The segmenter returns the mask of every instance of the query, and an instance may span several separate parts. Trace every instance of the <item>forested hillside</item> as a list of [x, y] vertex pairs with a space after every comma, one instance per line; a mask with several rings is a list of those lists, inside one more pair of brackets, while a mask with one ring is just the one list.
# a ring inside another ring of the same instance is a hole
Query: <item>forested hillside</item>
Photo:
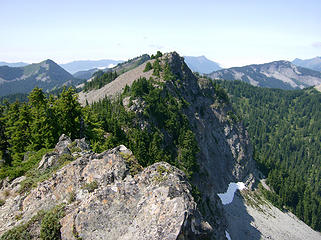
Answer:
[[[0, 106], [0, 133], [1, 137], [0, 148], [0, 159], [4, 160], [0, 169], [0, 178], [8, 177], [14, 179], [37, 167], [43, 153], [54, 146], [62, 132], [73, 139], [85, 137], [90, 141], [94, 151], [100, 152], [116, 146], [122, 144], [130, 147], [135, 155], [140, 165], [147, 166], [159, 161], [166, 161], [182, 169], [190, 176], [197, 170], [195, 155], [198, 149], [194, 134], [191, 130], [187, 119], [182, 110], [187, 103], [181, 98], [170, 93], [163, 83], [157, 83], [152, 79], [141, 78], [134, 82], [132, 86], [126, 88], [123, 94], [113, 101], [107, 98], [91, 106], [81, 107], [73, 89], [65, 89], [57, 96], [46, 96], [41, 89], [35, 88], [28, 97], [29, 101], [24, 103], [16, 102]], [[162, 70], [167, 81], [174, 81], [175, 77], [168, 68]], [[128, 111], [122, 102], [128, 100], [127, 109], [136, 104], [136, 109], [140, 109], [137, 116], [132, 111]]]
[[264, 174], [267, 176], [267, 182], [277, 194], [266, 193], [269, 199], [275, 204], [281, 208], [289, 209], [308, 224], [318, 231], [321, 231], [321, 118], [321, 94], [312, 88], [303, 90], [289, 91], [274, 89], [268, 89], [255, 87], [243, 82], [237, 81], [222, 81], [221, 83], [225, 88], [230, 96], [230, 100], [247, 127], [253, 145], [255, 149], [255, 158]]

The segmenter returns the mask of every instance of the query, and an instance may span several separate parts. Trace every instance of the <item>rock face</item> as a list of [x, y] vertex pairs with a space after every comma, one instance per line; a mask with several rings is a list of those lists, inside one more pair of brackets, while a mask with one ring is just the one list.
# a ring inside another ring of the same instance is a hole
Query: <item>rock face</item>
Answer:
[[208, 75], [210, 77], [213, 79], [236, 80], [240, 80], [251, 84], [255, 86], [284, 89], [288, 90], [293, 89], [303, 89], [301, 88], [317, 85], [321, 83], [321, 72], [302, 67], [296, 66], [290, 62], [286, 61], [277, 61], [269, 63], [254, 65], [250, 65], [242, 67], [235, 67], [227, 69], [216, 71]]
[[[35, 188], [23, 195], [18, 195], [19, 184], [23, 179], [18, 179], [9, 186], [2, 186], [1, 191], [2, 193], [10, 188], [10, 193], [4, 205], [0, 207], [0, 235], [11, 228], [29, 220], [40, 210], [47, 210], [64, 202], [66, 215], [60, 221], [62, 239], [137, 239], [207, 239], [211, 237], [213, 230], [209, 223], [204, 220], [195, 203], [191, 194], [191, 187], [182, 171], [164, 162], [157, 163], [139, 172], [141, 168], [134, 164], [135, 160], [130, 150], [122, 145], [99, 154], [88, 152], [54, 173], [51, 178], [42, 182]], [[63, 136], [57, 146], [63, 146], [69, 139]]]
[[73, 152], [77, 152], [77, 155], [82, 155], [88, 151], [90, 151], [90, 146], [86, 143], [85, 138], [81, 139], [76, 139], [73, 143], [70, 138], [64, 134], [60, 136], [59, 141], [56, 145], [54, 151], [50, 153], [45, 154], [39, 164], [38, 169], [46, 169], [52, 167], [57, 164], [58, 161], [60, 156], [64, 154], [70, 155]]

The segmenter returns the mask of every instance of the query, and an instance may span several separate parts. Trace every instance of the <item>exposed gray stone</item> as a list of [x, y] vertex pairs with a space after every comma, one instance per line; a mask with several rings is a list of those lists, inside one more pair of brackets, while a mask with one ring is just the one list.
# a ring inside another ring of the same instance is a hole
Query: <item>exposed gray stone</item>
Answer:
[[72, 142], [70, 138], [64, 134], [62, 134], [59, 139], [59, 142], [56, 144], [55, 149], [54, 151], [60, 155], [63, 154], [69, 154], [71, 153], [69, 147]]
[[[22, 196], [18, 195], [9, 197], [1, 208], [0, 215], [0, 234], [22, 222], [26, 222], [40, 210], [49, 209], [61, 203], [66, 203], [66, 215], [61, 221], [61, 227], [62, 239], [75, 239], [77, 235], [83, 239], [107, 239], [131, 239], [199, 239], [211, 236], [213, 229], [210, 224], [205, 221], [198, 210], [191, 194], [191, 188], [184, 173], [176, 168], [164, 162], [154, 164], [134, 176], [130, 175], [129, 166], [123, 157], [132, 155], [132, 151], [121, 145], [115, 148], [99, 154], [88, 153], [60, 169], [49, 179], [42, 182], [27, 195]], [[88, 184], [96, 183], [91, 191], [88, 190]], [[70, 194], [74, 194], [74, 202], [69, 202]], [[21, 216], [21, 220], [17, 222], [16, 215]], [[15, 183], [19, 183], [22, 179], [17, 179]]]

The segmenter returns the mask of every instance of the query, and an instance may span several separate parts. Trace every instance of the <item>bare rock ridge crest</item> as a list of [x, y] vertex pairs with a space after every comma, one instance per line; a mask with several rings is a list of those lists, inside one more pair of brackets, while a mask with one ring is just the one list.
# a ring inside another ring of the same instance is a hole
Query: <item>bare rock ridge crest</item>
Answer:
[[[135, 175], [130, 174], [129, 157], [134, 162], [134, 157], [131, 151], [122, 145], [99, 154], [91, 152], [84, 140], [76, 140], [79, 150], [77, 159], [54, 173], [51, 178], [42, 182], [28, 193], [22, 195], [18, 194], [19, 184], [25, 179], [21, 178], [11, 183], [2, 182], [1, 191], [10, 190], [10, 194], [0, 212], [0, 234], [23, 222], [28, 222], [39, 210], [48, 210], [60, 204], [65, 204], [65, 216], [60, 220], [61, 226], [61, 239], [76, 239], [75, 234], [84, 239], [198, 239], [211, 235], [213, 228], [203, 219], [191, 194], [191, 186], [188, 182], [184, 173], [178, 169], [164, 162], [160, 162], [146, 168]], [[61, 156], [70, 150], [71, 139], [62, 135], [53, 153], [45, 155], [38, 168], [50, 167], [50, 156]], [[30, 233], [33, 238], [38, 238], [39, 229], [35, 228]], [[18, 222], [16, 215], [21, 216]], [[73, 197], [72, 203], [70, 199], [71, 193]], [[85, 186], [93, 185], [92, 189]]]

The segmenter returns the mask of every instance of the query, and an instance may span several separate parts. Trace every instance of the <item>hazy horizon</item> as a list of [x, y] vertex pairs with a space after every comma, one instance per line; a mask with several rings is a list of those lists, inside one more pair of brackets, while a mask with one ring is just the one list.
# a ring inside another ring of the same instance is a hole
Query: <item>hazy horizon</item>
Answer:
[[176, 51], [183, 56], [205, 56], [209, 59], [218, 63], [223, 67], [240, 66], [263, 63], [280, 60], [288, 60], [313, 58], [321, 55], [321, 31], [319, 25], [321, 21], [321, 2], [316, 0], [298, 1], [271, 1], [265, 2], [232, 0], [227, 3], [219, 1], [162, 1], [158, 2], [142, 1], [124, 1], [120, 3], [99, 0], [87, 1], [41, 1], [37, 0], [25, 1], [14, 0], [10, 1], [5, 0], [1, 2], [0, 19], [3, 23], [1, 28], [2, 36], [0, 40], [0, 61], [11, 62], [23, 62], [32, 63], [50, 59], [60, 64], [78, 60], [99, 60], [103, 59], [126, 60], [146, 53], [152, 54], [159, 50], [163, 52]]

